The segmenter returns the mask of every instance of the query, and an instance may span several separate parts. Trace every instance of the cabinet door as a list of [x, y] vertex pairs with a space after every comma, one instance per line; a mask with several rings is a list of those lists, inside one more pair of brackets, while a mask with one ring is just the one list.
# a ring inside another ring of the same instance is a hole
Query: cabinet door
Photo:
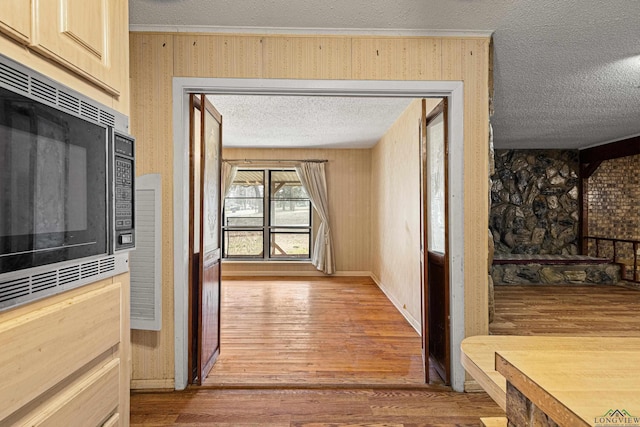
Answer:
[[24, 44], [29, 44], [31, 37], [32, 0], [12, 0], [2, 2], [2, 7], [3, 11], [0, 15], [0, 32], [5, 34]]
[[121, 0], [35, 0], [35, 27], [31, 48], [60, 63], [113, 95], [119, 95], [119, 87], [121, 68], [114, 66], [114, 58], [118, 58], [116, 50], [120, 44], [129, 42], [122, 37], [118, 20], [125, 19], [127, 3]]

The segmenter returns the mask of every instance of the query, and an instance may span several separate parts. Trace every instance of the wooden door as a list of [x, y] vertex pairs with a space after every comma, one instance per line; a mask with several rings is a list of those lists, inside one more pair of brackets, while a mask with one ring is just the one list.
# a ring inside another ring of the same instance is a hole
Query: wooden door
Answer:
[[421, 283], [421, 291], [422, 341], [422, 352], [425, 383], [429, 383], [429, 344], [428, 311], [429, 302], [428, 283], [428, 275], [426, 258], [427, 232], [426, 226], [427, 222], [427, 192], [426, 163], [427, 159], [426, 132], [426, 100], [422, 98], [422, 115], [419, 123], [420, 173], [420, 231], [421, 235], [420, 242], [420, 261]]
[[221, 193], [220, 189], [221, 171], [222, 117], [204, 95], [190, 95], [191, 142], [191, 186], [190, 209], [191, 213], [190, 240], [190, 345], [189, 368], [191, 383], [200, 384], [209, 372], [220, 352], [220, 270], [221, 246], [220, 231], [221, 209]]
[[450, 384], [450, 321], [448, 215], [448, 178], [447, 101], [445, 97], [426, 117], [425, 135], [426, 143], [426, 183], [426, 243], [427, 251], [424, 295], [425, 303], [429, 355], [435, 369], [446, 384]]

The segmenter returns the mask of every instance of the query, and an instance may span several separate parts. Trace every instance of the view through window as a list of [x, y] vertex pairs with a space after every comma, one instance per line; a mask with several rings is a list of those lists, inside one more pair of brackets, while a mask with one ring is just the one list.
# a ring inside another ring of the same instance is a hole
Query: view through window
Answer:
[[311, 249], [311, 203], [294, 169], [239, 169], [225, 199], [223, 215], [223, 257], [229, 259], [291, 260], [310, 259]]

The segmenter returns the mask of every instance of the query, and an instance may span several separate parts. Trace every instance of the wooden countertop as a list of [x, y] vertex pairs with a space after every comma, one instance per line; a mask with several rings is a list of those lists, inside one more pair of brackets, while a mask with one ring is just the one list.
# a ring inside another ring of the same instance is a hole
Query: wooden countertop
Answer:
[[[560, 417], [555, 421], [576, 425], [595, 425], [595, 417], [599, 417], [611, 410], [624, 410], [640, 418], [640, 338], [620, 337], [494, 336], [477, 336], [465, 339], [462, 344], [462, 364], [473, 377], [502, 408], [506, 410], [506, 378], [553, 418]], [[548, 403], [536, 402], [536, 398]]]

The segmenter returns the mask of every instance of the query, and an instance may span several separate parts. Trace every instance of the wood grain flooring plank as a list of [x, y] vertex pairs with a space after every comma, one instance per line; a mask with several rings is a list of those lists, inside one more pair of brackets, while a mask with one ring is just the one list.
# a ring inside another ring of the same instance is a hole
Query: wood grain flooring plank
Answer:
[[469, 394], [428, 390], [378, 389], [323, 389], [253, 390], [207, 389], [200, 389], [169, 393], [133, 393], [131, 405], [131, 426], [179, 426], [287, 426], [307, 427], [314, 426], [478, 426], [480, 416], [505, 416], [496, 404], [484, 393]]
[[[423, 384], [421, 345], [419, 336], [370, 278], [338, 278], [327, 279], [288, 279], [256, 278], [222, 281], [221, 353], [218, 361], [204, 382], [204, 386], [290, 384], [358, 384], [363, 385]], [[437, 384], [437, 375], [432, 375]]]
[[640, 310], [640, 290], [619, 286], [606, 285], [602, 286], [593, 285], [583, 286], [576, 285], [560, 286], [531, 285], [525, 286], [495, 286], [495, 302], [496, 312], [494, 320], [490, 325], [490, 333], [496, 335], [555, 335], [578, 336], [640, 336], [640, 318], [637, 314]]
[[[263, 385], [268, 388], [251, 389], [233, 388], [209, 389], [205, 388], [169, 393], [133, 393], [131, 401], [131, 426], [215, 426], [308, 427], [331, 426], [479, 426], [479, 417], [504, 417], [504, 412], [484, 393], [454, 393], [433, 387], [429, 389], [420, 388], [421, 366], [419, 338], [372, 283], [361, 278], [340, 280], [269, 280], [268, 287], [254, 279], [223, 284], [223, 304], [233, 310], [223, 311], [223, 351], [209, 384]], [[496, 318], [489, 328], [493, 335], [640, 336], [640, 290], [615, 286], [496, 286]], [[352, 297], [348, 305], [336, 295], [346, 295]], [[377, 388], [357, 386], [364, 382], [373, 382]], [[341, 384], [341, 388], [331, 388], [331, 383]], [[230, 382], [220, 380], [225, 375]]]
[[310, 427], [315, 426], [478, 426], [480, 416], [504, 416], [503, 412], [485, 393], [467, 394], [450, 392], [437, 383], [428, 386], [423, 383], [420, 337], [369, 278], [337, 278], [329, 280], [259, 280], [252, 279], [224, 281], [222, 291], [221, 354], [204, 387], [169, 393], [133, 393], [131, 401], [131, 426], [220, 426]]

